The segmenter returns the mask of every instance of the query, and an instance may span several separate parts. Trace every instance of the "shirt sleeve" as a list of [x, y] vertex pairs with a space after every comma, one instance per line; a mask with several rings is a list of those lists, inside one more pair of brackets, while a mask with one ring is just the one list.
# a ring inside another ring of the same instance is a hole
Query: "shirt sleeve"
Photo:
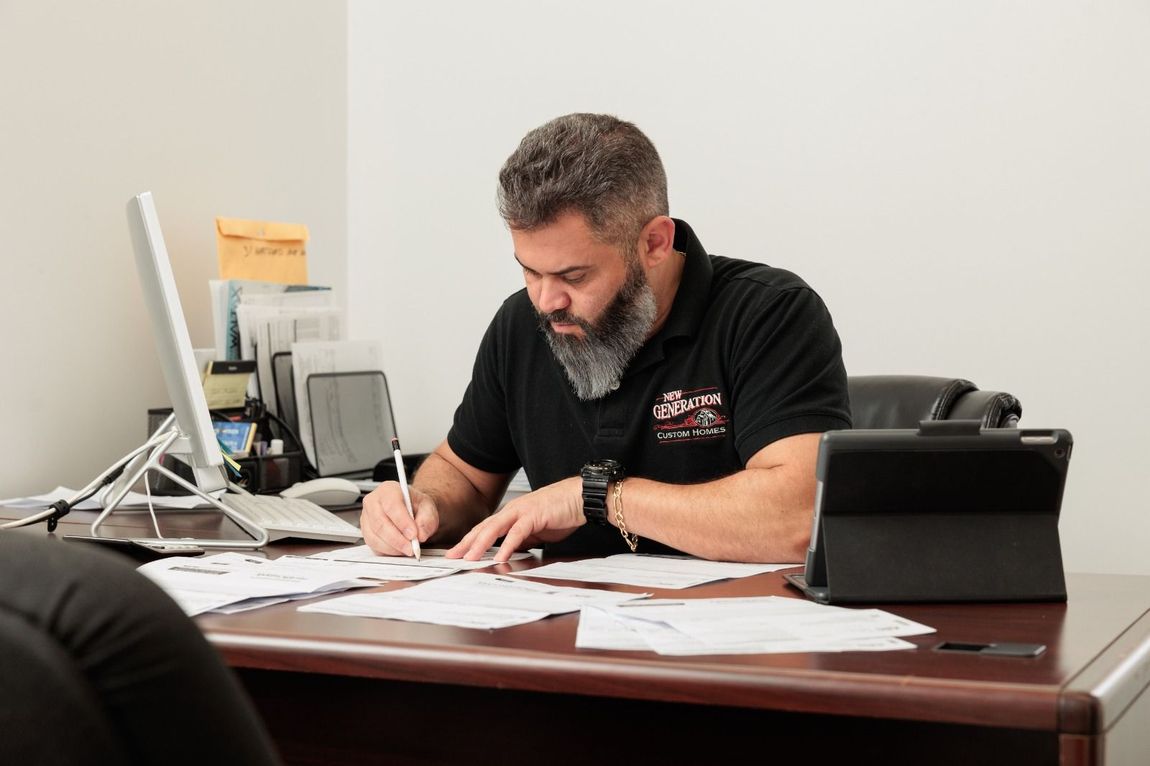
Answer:
[[763, 447], [782, 438], [803, 433], [817, 433], [851, 426], [845, 367], [841, 355], [841, 344], [826, 306], [812, 289], [803, 285], [778, 291], [757, 309], [743, 309], [734, 323], [732, 379], [735, 446], [744, 464]]
[[492, 321], [485, 333], [476, 356], [471, 380], [455, 413], [452, 427], [448, 435], [448, 445], [462, 459], [479, 470], [500, 474], [513, 472], [520, 467], [520, 460], [514, 447], [510, 429], [503, 376], [507, 367], [505, 353], [507, 339], [504, 329], [506, 325], [508, 307], [506, 303]]

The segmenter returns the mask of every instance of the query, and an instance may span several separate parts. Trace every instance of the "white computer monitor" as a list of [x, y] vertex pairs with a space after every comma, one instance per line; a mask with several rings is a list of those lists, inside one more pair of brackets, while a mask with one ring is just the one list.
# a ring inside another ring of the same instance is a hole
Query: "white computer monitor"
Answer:
[[[174, 413], [142, 447], [127, 457], [120, 478], [109, 486], [103, 497], [104, 508], [92, 525], [92, 534], [97, 535], [100, 526], [133, 486], [151, 473], [163, 475], [231, 518], [251, 536], [251, 540], [199, 539], [194, 541], [205, 547], [260, 547], [268, 541], [267, 532], [236, 511], [221, 503], [218, 496], [228, 487], [223, 455], [215, 435], [188, 331], [155, 206], [150, 192], [144, 192], [129, 200], [127, 214], [140, 283], [158, 352], [162, 372]], [[176, 457], [191, 468], [194, 480], [190, 482], [164, 466], [163, 461], [166, 456]], [[171, 542], [160, 537], [157, 524], [157, 538], [140, 539], [144, 542]]]
[[182, 436], [166, 452], [186, 463], [192, 468], [197, 487], [204, 492], [214, 492], [226, 488], [223, 457], [215, 435], [202, 385], [202, 377], [196, 365], [193, 350], [154, 202], [150, 191], [132, 197], [127, 206], [127, 216], [140, 282], [177, 428]]

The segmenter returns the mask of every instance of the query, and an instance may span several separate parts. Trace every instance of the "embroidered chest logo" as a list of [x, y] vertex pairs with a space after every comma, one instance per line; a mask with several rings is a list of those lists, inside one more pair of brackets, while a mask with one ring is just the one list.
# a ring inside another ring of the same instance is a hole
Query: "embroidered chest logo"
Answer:
[[657, 398], [652, 410], [654, 421], [653, 431], [660, 444], [674, 443], [722, 438], [729, 430], [729, 417], [724, 394], [716, 386], [691, 390], [678, 390], [666, 392]]

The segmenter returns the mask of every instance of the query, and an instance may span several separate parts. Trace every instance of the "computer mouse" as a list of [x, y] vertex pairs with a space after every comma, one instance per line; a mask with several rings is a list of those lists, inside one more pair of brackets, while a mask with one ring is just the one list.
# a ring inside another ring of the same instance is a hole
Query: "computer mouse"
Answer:
[[297, 483], [283, 490], [280, 495], [286, 498], [302, 498], [326, 507], [351, 505], [359, 500], [361, 494], [357, 484], [347, 479], [336, 477], [323, 477]]

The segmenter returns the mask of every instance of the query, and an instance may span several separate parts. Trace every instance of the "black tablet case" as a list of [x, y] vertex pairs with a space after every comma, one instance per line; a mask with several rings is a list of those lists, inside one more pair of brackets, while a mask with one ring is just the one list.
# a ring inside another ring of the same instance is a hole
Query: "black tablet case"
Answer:
[[923, 422], [919, 430], [868, 430], [827, 432], [822, 438], [817, 471], [819, 490], [806, 573], [787, 578], [813, 599], [826, 603], [957, 601], [1065, 601], [1066, 594], [1057, 523], [1073, 439], [1066, 430], [979, 429], [976, 421]]

